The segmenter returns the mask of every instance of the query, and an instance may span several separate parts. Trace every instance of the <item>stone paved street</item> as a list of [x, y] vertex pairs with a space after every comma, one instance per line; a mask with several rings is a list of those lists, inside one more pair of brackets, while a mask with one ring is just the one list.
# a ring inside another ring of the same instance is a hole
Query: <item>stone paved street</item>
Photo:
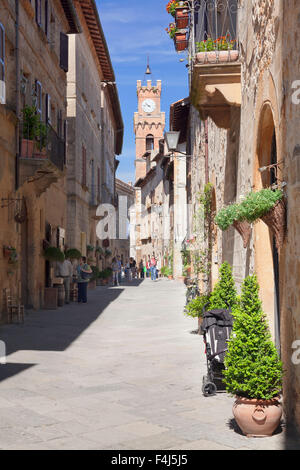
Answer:
[[232, 419], [232, 398], [223, 393], [211, 398], [203, 397], [201, 391], [202, 377], [206, 369], [202, 337], [191, 333], [197, 326], [196, 321], [184, 317], [183, 312], [185, 286], [175, 281], [161, 280], [155, 283], [147, 280], [116, 288], [99, 287], [89, 293], [89, 303], [85, 305], [72, 304], [54, 311], [29, 312], [24, 325], [1, 326], [1, 339], [7, 344], [7, 365], [0, 365], [0, 449], [110, 449], [115, 450], [178, 449], [271, 449], [300, 448], [293, 440], [287, 440], [284, 430], [269, 439], [249, 439], [235, 431]]

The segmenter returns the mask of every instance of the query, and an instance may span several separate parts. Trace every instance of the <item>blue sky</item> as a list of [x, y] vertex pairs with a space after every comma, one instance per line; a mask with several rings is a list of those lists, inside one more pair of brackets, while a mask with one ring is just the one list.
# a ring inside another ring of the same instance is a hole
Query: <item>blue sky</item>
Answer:
[[134, 176], [135, 144], [133, 128], [133, 116], [137, 108], [136, 81], [144, 79], [148, 54], [150, 59], [150, 65], [154, 80], [161, 79], [163, 88], [161, 109], [166, 112], [167, 131], [169, 124], [169, 108], [171, 103], [188, 96], [188, 72], [186, 66], [186, 61], [180, 63], [180, 59], [186, 59], [186, 53], [179, 54], [175, 51], [173, 42], [169, 37], [165, 29], [173, 19], [166, 11], [167, 0], [97, 0], [99, 14], [109, 49], [116, 77], [125, 129], [123, 151], [119, 158], [120, 162], [117, 177], [127, 182], [135, 182]]

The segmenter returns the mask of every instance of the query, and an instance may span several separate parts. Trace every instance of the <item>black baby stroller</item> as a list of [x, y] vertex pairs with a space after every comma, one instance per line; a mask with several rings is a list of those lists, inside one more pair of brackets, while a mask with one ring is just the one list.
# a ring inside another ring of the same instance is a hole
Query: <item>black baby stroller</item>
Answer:
[[227, 349], [227, 341], [229, 340], [233, 325], [233, 318], [230, 309], [216, 309], [214, 310], [204, 311], [203, 318], [203, 322], [201, 326], [201, 331], [204, 336], [205, 350], [207, 361], [207, 375], [203, 376], [202, 393], [206, 396], [214, 395], [219, 390], [224, 390], [223, 378], [224, 360]]

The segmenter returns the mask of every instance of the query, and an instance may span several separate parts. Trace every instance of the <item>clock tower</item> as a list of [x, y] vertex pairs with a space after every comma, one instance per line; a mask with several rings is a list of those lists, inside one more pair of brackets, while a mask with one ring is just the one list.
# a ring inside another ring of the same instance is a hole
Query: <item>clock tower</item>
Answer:
[[161, 97], [161, 80], [157, 80], [156, 85], [153, 85], [151, 80], [147, 80], [147, 85], [143, 87], [140, 79], [137, 83], [138, 111], [134, 115], [134, 127], [136, 146], [136, 158], [135, 162], [136, 176], [136, 180], [146, 177], [146, 152], [155, 149], [159, 150], [159, 141], [164, 137], [165, 121], [165, 113], [161, 111], [160, 107]]

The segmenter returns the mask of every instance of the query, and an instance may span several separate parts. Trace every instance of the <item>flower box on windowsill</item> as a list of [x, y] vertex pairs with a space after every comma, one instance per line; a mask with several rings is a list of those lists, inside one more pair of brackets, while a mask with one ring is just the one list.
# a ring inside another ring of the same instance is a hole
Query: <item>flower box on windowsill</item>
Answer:
[[239, 52], [236, 50], [224, 50], [222, 51], [210, 51], [200, 52], [196, 54], [196, 63], [201, 64], [207, 64], [211, 63], [213, 64], [231, 62], [235, 62], [237, 61], [239, 56]]

